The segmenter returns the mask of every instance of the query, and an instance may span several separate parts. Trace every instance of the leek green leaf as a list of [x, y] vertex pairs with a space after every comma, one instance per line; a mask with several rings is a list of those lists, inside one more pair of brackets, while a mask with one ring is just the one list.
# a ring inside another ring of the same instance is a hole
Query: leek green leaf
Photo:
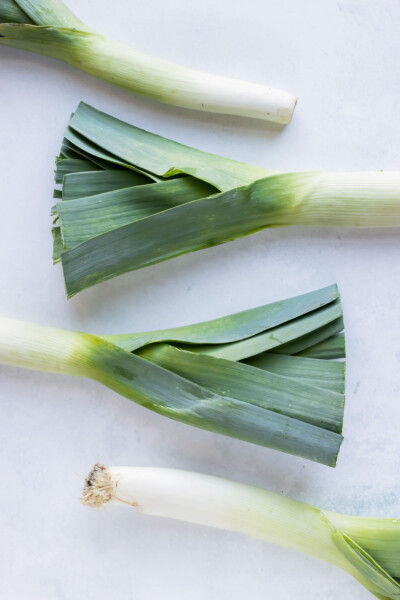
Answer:
[[191, 325], [162, 330], [131, 334], [111, 335], [102, 337], [127, 350], [134, 351], [146, 345], [162, 342], [193, 344], [192, 348], [196, 345], [212, 345], [219, 346], [248, 339], [285, 323], [289, 323], [303, 315], [306, 315], [333, 303], [339, 299], [339, 292], [336, 284], [327, 287], [291, 298], [275, 302], [208, 321]]
[[111, 169], [107, 170], [103, 170], [80, 172], [73, 172], [64, 175], [63, 181], [62, 200], [73, 200], [106, 193], [112, 191], [119, 191], [131, 187], [148, 183], [148, 178], [140, 173], [119, 169]]
[[274, 354], [271, 352], [265, 352], [246, 359], [246, 364], [271, 372], [308, 383], [322, 389], [327, 389], [339, 393], [344, 394], [345, 388], [344, 384], [345, 366], [343, 362], [337, 362], [328, 360], [280, 354]]

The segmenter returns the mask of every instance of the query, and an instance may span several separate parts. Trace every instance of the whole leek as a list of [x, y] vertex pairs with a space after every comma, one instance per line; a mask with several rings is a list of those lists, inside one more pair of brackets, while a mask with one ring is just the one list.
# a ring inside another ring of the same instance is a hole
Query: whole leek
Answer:
[[250, 83], [197, 71], [146, 55], [96, 32], [82, 22], [59, 0], [0, 0], [0, 44], [34, 52], [63, 61], [85, 72], [133, 92], [176, 106], [204, 111], [246, 116], [284, 124], [290, 123], [297, 99], [289, 93], [259, 84]]
[[56, 167], [56, 181], [62, 184], [62, 191], [56, 190], [57, 203], [53, 209], [55, 220], [53, 257], [56, 262], [61, 259], [68, 298], [86, 288], [120, 274], [160, 262], [186, 253], [220, 244], [272, 227], [300, 225], [315, 226], [378, 227], [400, 227], [400, 172], [330, 173], [313, 172], [277, 173], [200, 151], [131, 126], [82, 103], [69, 122]]
[[171, 469], [136, 467], [105, 467], [97, 464], [87, 478], [81, 500], [83, 504], [95, 508], [118, 503], [134, 507], [144, 514], [175, 519], [237, 532], [300, 551], [331, 563], [347, 571], [380, 600], [397, 600], [400, 596], [400, 586], [397, 580], [400, 576], [400, 521], [395, 519], [355, 517], [339, 514], [287, 498], [264, 489], [207, 475]]
[[344, 340], [339, 333], [343, 327], [342, 310], [336, 285], [321, 290], [207, 322], [165, 330], [132, 334], [96, 336], [78, 332], [67, 331], [0, 318], [0, 363], [38, 370], [92, 378], [140, 405], [170, 418], [204, 429], [304, 457], [331, 466], [335, 465], [342, 439], [344, 399], [344, 363], [328, 359], [344, 357]]

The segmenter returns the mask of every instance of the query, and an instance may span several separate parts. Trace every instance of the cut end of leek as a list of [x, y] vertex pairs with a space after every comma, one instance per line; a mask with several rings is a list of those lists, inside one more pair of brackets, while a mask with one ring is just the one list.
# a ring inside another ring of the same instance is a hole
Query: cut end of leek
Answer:
[[112, 481], [111, 477], [107, 469], [103, 465], [96, 463], [86, 479], [81, 498], [81, 503], [87, 506], [97, 509], [102, 507], [113, 499], [115, 487], [116, 483]]
[[[286, 125], [290, 123], [293, 117], [294, 111], [297, 105], [298, 101], [298, 97], [286, 92], [280, 92], [282, 100], [282, 106], [278, 109], [277, 114], [278, 118], [275, 122], [280, 123], [278, 124]], [[268, 112], [264, 120], [270, 120]]]

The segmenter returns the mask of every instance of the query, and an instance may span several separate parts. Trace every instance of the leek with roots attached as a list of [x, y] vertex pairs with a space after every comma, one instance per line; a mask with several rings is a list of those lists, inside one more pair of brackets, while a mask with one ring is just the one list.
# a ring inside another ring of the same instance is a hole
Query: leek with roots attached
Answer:
[[330, 173], [311, 172], [277, 173], [207, 153], [147, 132], [127, 124], [82, 103], [69, 122], [56, 167], [56, 182], [62, 184], [62, 191], [56, 189], [57, 202], [52, 211], [56, 222], [53, 230], [54, 244], [53, 259], [62, 262], [67, 295], [71, 297], [79, 291], [120, 274], [160, 262], [185, 253], [220, 244], [254, 233], [268, 227], [300, 225], [317, 226], [378, 227], [400, 227], [400, 172]]
[[132, 334], [96, 336], [78, 332], [66, 331], [0, 318], [0, 363], [44, 371], [68, 374], [92, 378], [140, 405], [173, 419], [204, 429], [293, 454], [334, 467], [342, 440], [344, 400], [344, 363], [330, 359], [344, 358], [343, 318], [337, 287], [333, 285], [327, 288], [204, 323], [164, 330]]
[[0, 0], [0, 44], [34, 52], [63, 61], [87, 73], [131, 91], [175, 106], [211, 112], [238, 115], [286, 124], [290, 122], [297, 100], [292, 94], [260, 84], [250, 83], [197, 71], [146, 55], [96, 32], [82, 22], [59, 0]]
[[171, 469], [137, 467], [105, 467], [97, 464], [87, 478], [81, 499], [83, 504], [97, 508], [110, 504], [120, 504], [131, 505], [145, 514], [170, 518], [241, 533], [303, 552], [331, 563], [347, 571], [380, 600], [399, 600], [400, 593], [400, 521], [396, 519], [355, 517], [339, 514], [287, 498], [264, 489], [207, 475]]

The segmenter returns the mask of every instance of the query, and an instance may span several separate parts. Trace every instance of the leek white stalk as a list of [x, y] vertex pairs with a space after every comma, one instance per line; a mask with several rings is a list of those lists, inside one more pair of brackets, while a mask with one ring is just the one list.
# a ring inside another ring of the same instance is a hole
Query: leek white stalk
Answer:
[[178, 470], [140, 467], [105, 467], [97, 463], [87, 478], [81, 500], [84, 505], [97, 508], [111, 504], [121, 504], [133, 506], [144, 514], [175, 519], [241, 533], [300, 551], [331, 563], [346, 570], [380, 600], [397, 600], [400, 596], [400, 586], [395, 579], [400, 576], [400, 527], [399, 520], [352, 517], [317, 508], [256, 487], [207, 475]]
[[60, 373], [74, 375], [83, 375], [86, 368], [89, 363], [88, 358], [90, 351], [90, 341], [91, 337], [81, 333], [48, 327], [26, 322], [0, 317], [0, 363], [12, 366], [47, 372]]
[[[285, 124], [290, 122], [297, 100], [292, 94], [260, 84], [250, 83], [193, 70], [147, 55], [99, 34], [84, 24], [71, 13], [61, 0], [5, 0], [5, 6], [0, 6], [0, 44], [34, 52], [61, 60], [89, 74], [139, 94], [176, 106], [204, 111], [245, 116]], [[13, 17], [15, 22], [1, 23]]]

